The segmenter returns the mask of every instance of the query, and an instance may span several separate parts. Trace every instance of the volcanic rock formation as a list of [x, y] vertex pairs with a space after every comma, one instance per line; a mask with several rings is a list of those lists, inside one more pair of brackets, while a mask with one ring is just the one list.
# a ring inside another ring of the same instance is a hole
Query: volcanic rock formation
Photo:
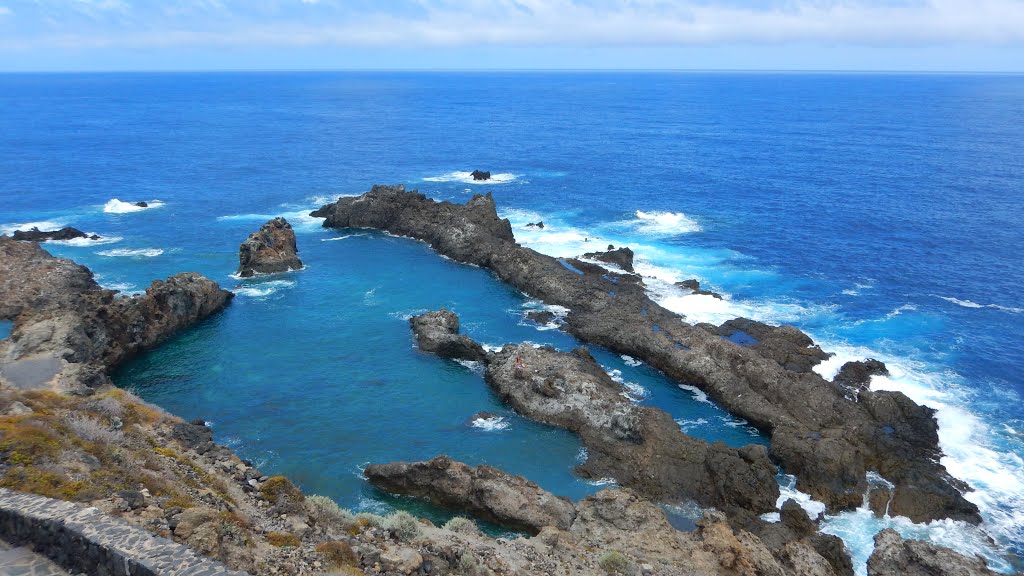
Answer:
[[242, 277], [250, 277], [258, 273], [275, 273], [301, 269], [303, 265], [297, 254], [297, 248], [295, 234], [290, 224], [283, 217], [277, 217], [267, 222], [256, 232], [252, 234], [240, 245], [238, 274]]

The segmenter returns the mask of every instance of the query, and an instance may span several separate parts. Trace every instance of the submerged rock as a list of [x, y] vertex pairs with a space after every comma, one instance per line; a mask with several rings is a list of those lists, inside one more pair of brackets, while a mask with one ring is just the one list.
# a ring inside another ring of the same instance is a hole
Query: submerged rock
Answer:
[[523, 477], [510, 475], [490, 466], [469, 466], [445, 456], [440, 456], [424, 462], [400, 462], [385, 464], [370, 464], [363, 473], [371, 483], [385, 491], [424, 498], [443, 506], [469, 512], [491, 522], [516, 530], [521, 530], [535, 534], [548, 525], [567, 530], [575, 517], [575, 509], [570, 500], [552, 495]]
[[926, 541], [918, 540], [904, 540], [895, 530], [885, 529], [874, 536], [875, 548], [868, 561], [868, 576], [995, 576], [996, 573], [989, 569], [985, 561], [979, 557], [968, 557]]
[[464, 335], [459, 334], [459, 319], [454, 313], [443, 308], [442, 309], [415, 316], [410, 319], [410, 324], [416, 337], [419, 348], [425, 352], [432, 353], [445, 358], [479, 361], [484, 359], [485, 353], [481, 345]]
[[252, 234], [240, 245], [238, 274], [243, 277], [250, 277], [257, 273], [275, 273], [301, 269], [303, 265], [297, 254], [296, 238], [292, 228], [285, 218], [277, 217], [267, 222], [256, 232]]
[[583, 254], [583, 257], [593, 259], [612, 264], [630, 273], [634, 272], [633, 263], [634, 253], [629, 247], [621, 247], [617, 249], [610, 245], [606, 252], [595, 252]]
[[14, 240], [22, 241], [41, 242], [52, 240], [69, 240], [79, 238], [88, 238], [92, 240], [97, 240], [101, 238], [97, 235], [89, 235], [73, 227], [65, 227], [58, 230], [50, 231], [40, 231], [38, 227], [34, 227], [27, 231], [18, 230], [13, 232], [12, 236]]
[[149, 206], [147, 202], [143, 201], [139, 201], [134, 203], [135, 206], [139, 207], [146, 208]]
[[475, 170], [471, 172], [472, 180], [481, 181], [485, 181], [491, 179], [491, 173], [488, 171]]
[[367, 193], [357, 198], [343, 198], [312, 213], [325, 218], [324, 227], [370, 227], [422, 240], [447, 257], [491, 269], [499, 278], [534, 298], [571, 309], [563, 328], [577, 338], [641, 360], [680, 383], [696, 386], [727, 410], [771, 435], [771, 453], [787, 472], [797, 475], [797, 488], [824, 502], [830, 511], [857, 508], [867, 488], [867, 470], [876, 470], [895, 486], [891, 513], [906, 515], [919, 522], [947, 517], [977, 523], [981, 520], [976, 506], [961, 495], [965, 485], [950, 476], [941, 463], [941, 450], [929, 434], [920, 439], [908, 431], [921, 429], [926, 413], [890, 393], [863, 391], [855, 398], [847, 397], [848, 391], [809, 370], [822, 356], [791, 330], [769, 335], [770, 345], [737, 346], [711, 331], [686, 323], [684, 319], [652, 301], [640, 283], [629, 282], [596, 266], [591, 270], [578, 261], [559, 260], [517, 245], [509, 222], [498, 217], [492, 196], [475, 196], [464, 205], [433, 201], [401, 186], [375, 186]]

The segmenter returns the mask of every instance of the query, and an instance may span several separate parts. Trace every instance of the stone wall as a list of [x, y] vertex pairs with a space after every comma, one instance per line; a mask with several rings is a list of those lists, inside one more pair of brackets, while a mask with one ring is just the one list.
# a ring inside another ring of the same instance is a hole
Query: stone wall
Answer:
[[94, 508], [0, 488], [0, 538], [14, 545], [30, 547], [38, 553], [50, 558], [71, 572], [102, 576], [142, 576], [161, 575], [184, 576], [245, 576], [244, 572], [232, 571], [222, 564], [198, 555], [187, 547], [157, 536], [105, 514]]

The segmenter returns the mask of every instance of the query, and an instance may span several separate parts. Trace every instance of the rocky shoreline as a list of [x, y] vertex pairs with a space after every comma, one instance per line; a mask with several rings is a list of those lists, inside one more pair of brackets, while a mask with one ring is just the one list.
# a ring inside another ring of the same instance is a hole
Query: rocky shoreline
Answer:
[[[88, 268], [51, 255], [36, 244], [0, 236], [0, 320], [13, 320], [10, 337], [0, 340], [0, 487], [82, 503], [185, 545], [234, 569], [256, 574], [501, 575], [622, 574], [649, 576], [758, 574], [823, 576], [851, 574], [852, 568], [839, 540], [818, 533], [815, 524], [793, 500], [783, 504], [780, 523], [755, 521], [752, 514], [773, 507], [778, 486], [768, 484], [773, 468], [763, 450], [733, 449], [685, 437], [664, 413], [631, 405], [585, 350], [570, 353], [514, 345], [490, 355], [458, 330], [458, 318], [444, 310], [415, 323], [421, 349], [446, 357], [486, 361], [488, 383], [520, 411], [582, 435], [594, 455], [580, 469], [586, 474], [613, 474], [634, 488], [605, 490], [574, 504], [550, 494], [529, 481], [485, 466], [472, 467], [443, 457], [422, 463], [393, 463], [367, 467], [367, 477], [383, 489], [420, 496], [536, 535], [529, 538], [493, 538], [482, 534], [471, 520], [456, 518], [441, 528], [400, 511], [387, 517], [346, 512], [327, 498], [304, 494], [284, 477], [267, 475], [213, 440], [213, 432], [202, 422], [187, 423], [112, 386], [109, 375], [118, 365], [225, 309], [233, 295], [202, 275], [186, 272], [152, 284], [143, 295], [125, 296], [98, 286]], [[443, 226], [458, 225], [442, 244], [454, 251], [483, 239], [482, 264], [497, 270], [535, 272], [534, 256], [515, 246], [508, 223], [497, 219], [491, 199], [479, 196]], [[879, 555], [868, 573], [988, 574], [985, 564], [924, 543], [896, 540], [883, 532]], [[540, 259], [557, 271], [528, 279], [548, 293], [602, 299], [594, 289], [610, 281], [640, 303], [641, 277], [605, 271], [592, 263]], [[794, 374], [817, 354], [790, 332], [754, 326], [688, 327], [725, 343], [714, 330], [758, 332], [762, 346], [744, 353]], [[684, 494], [729, 513], [707, 511], [692, 532], [676, 531], [652, 500]], [[880, 367], [866, 363], [849, 367], [840, 394], [871, 395], [859, 382]], [[567, 320], [569, 331], [598, 330], [574, 309]], [[266, 243], [273, 262], [290, 243], [286, 232]], [[584, 284], [563, 286], [557, 269], [584, 279]], [[512, 250], [513, 262], [487, 250]], [[663, 319], [664, 311], [651, 307], [644, 314]], [[637, 474], [643, 465], [652, 468], [651, 476]], [[927, 429], [926, 421], [900, 425]], [[551, 298], [552, 303], [571, 302], [569, 297]], [[557, 399], [573, 399], [567, 410]]]
[[[961, 494], [970, 487], [950, 475], [939, 462], [940, 452], [932, 410], [919, 406], [900, 392], [855, 390], [824, 379], [806, 368], [818, 355], [807, 338], [791, 328], [772, 330], [776, 340], [759, 347], [738, 345], [706, 326], [693, 325], [649, 299], [640, 276], [610, 271], [582, 260], [552, 258], [517, 244], [509, 221], [499, 218], [491, 195], [476, 195], [464, 205], [435, 201], [400, 186], [376, 186], [360, 197], [338, 199], [310, 214], [325, 218], [325, 228], [370, 228], [423, 240], [446, 257], [492, 270], [499, 278], [531, 296], [571, 309], [562, 328], [579, 339], [646, 362], [677, 381], [700, 388], [720, 405], [771, 436], [771, 457], [798, 478], [798, 488], [825, 503], [830, 511], [848, 510], [859, 506], [868, 487], [867, 472], [875, 471], [894, 485], [890, 511], [919, 522], [947, 518], [980, 523], [978, 508]], [[801, 356], [792, 366], [784, 359]]]

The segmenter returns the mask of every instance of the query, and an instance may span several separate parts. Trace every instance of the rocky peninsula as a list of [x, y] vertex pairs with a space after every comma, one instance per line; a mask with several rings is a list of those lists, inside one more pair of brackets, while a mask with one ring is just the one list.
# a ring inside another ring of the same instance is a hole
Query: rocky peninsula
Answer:
[[[517, 245], [510, 222], [499, 217], [491, 195], [476, 195], [465, 204], [438, 202], [400, 186], [376, 186], [360, 197], [342, 198], [311, 213], [325, 219], [325, 228], [370, 228], [422, 240], [448, 258], [490, 269], [501, 279], [534, 298], [571, 309], [562, 328], [579, 339], [645, 361], [678, 382], [698, 387], [723, 407], [771, 436], [771, 457], [798, 478], [798, 488], [821, 500], [834, 512], [859, 506], [867, 489], [867, 471], [876, 471], [895, 486], [889, 512], [922, 521], [944, 518], [981, 522], [977, 507], [961, 494], [970, 487], [953, 477], [941, 466], [936, 424], [931, 410], [918, 405], [900, 392], [849, 389], [805, 369], [819, 354], [790, 328], [776, 335], [775, 341], [759, 348], [737, 344], [706, 326], [694, 325], [650, 299], [638, 275], [610, 271], [577, 259], [557, 259]], [[792, 354], [805, 342], [806, 353]]]

